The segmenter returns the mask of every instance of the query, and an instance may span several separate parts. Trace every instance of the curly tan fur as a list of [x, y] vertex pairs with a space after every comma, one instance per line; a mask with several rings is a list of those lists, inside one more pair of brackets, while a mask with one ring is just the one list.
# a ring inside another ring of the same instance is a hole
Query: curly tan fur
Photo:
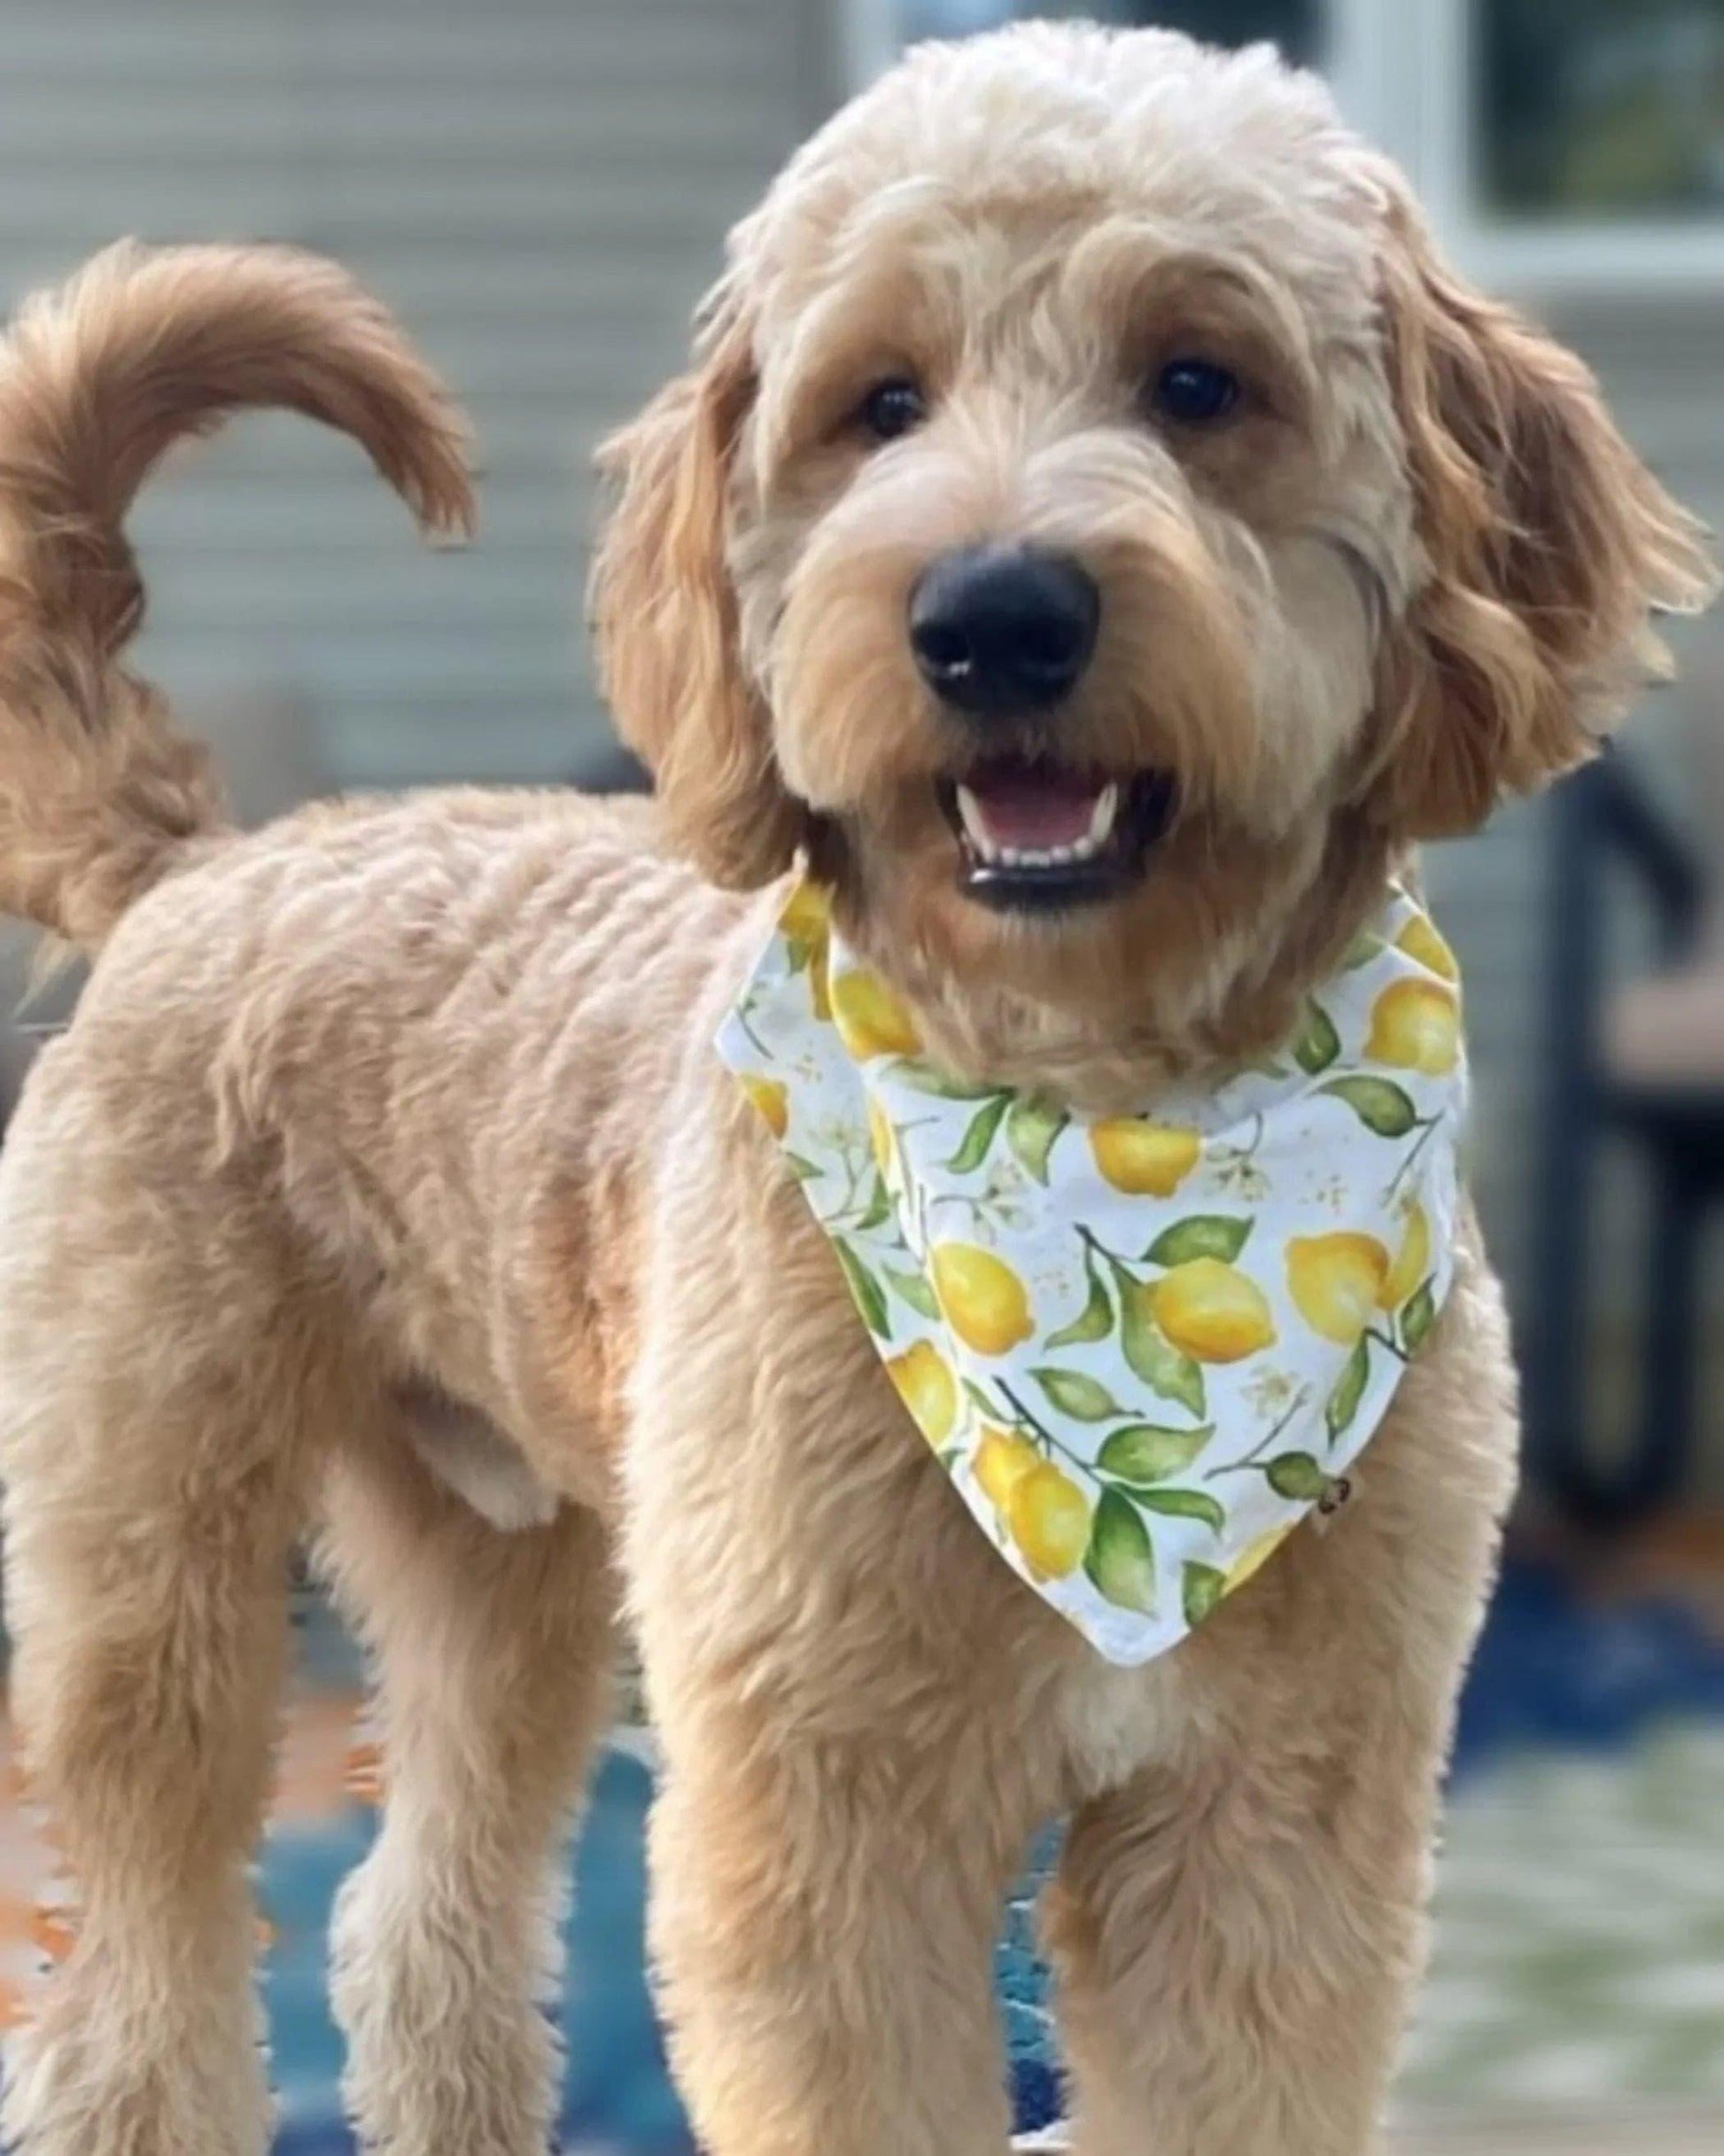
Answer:
[[1666, 656], [1648, 619], [1651, 611], [1691, 611], [1711, 596], [1714, 579], [1697, 525], [1660, 488], [1617, 430], [1585, 365], [1516, 314], [1467, 291], [1441, 262], [1413, 206], [1400, 200], [1390, 214], [1399, 245], [1385, 255], [1384, 284], [1392, 372], [1430, 572], [1389, 659], [1402, 677], [1385, 696], [1378, 812], [1394, 826], [1418, 837], [1441, 837], [1474, 829], [1504, 792], [1525, 792], [1588, 759], [1636, 689], [1666, 671]]
[[620, 478], [619, 493], [590, 594], [605, 689], [623, 738], [652, 767], [667, 825], [707, 876], [724, 888], [753, 889], [790, 868], [804, 820], [773, 776], [765, 710], [741, 661], [735, 627], [735, 595], [725, 556], [726, 506], [734, 434], [752, 395], [753, 372], [746, 327], [721, 300], [710, 310], [702, 367], [666, 386], [641, 416], [601, 449], [600, 466]]
[[473, 514], [460, 418], [379, 308], [334, 265], [289, 251], [212, 246], [151, 252], [123, 242], [91, 261], [67, 287], [27, 304], [11, 331], [0, 368], [0, 905], [80, 945], [93, 946], [197, 838], [223, 826], [221, 796], [201, 749], [174, 736], [159, 697], [116, 663], [143, 620], [144, 590], [121, 522], [147, 473], [178, 439], [211, 432], [230, 410], [289, 407], [355, 436], [428, 533], [467, 533]]
[[[1611, 431], [1577, 366], [1437, 268], [1392, 175], [1340, 127], [1320, 87], [1260, 52], [1223, 58], [1174, 36], [1038, 27], [916, 55], [815, 136], [738, 233], [691, 372], [611, 448], [621, 493], [598, 568], [594, 612], [623, 729], [658, 769], [658, 806], [473, 792], [311, 811], [249, 838], [217, 837], [188, 778], [130, 789], [162, 736], [113, 658], [120, 511], [149, 455], [105, 324], [136, 286], [66, 311], [54, 371], [27, 337], [0, 357], [0, 510], [12, 627], [0, 642], [0, 860], [10, 902], [94, 941], [118, 919], [70, 1034], [40, 1062], [0, 1163], [0, 1434], [19, 1713], [86, 1902], [82, 1932], [10, 2089], [8, 2126], [28, 2156], [230, 2156], [264, 2143], [248, 2007], [245, 1860], [257, 1825], [283, 1651], [283, 1553], [307, 1522], [376, 1649], [391, 1741], [384, 1836], [342, 1903], [336, 1951], [355, 2116], [388, 2156], [539, 2151], [552, 2101], [543, 2022], [555, 1847], [600, 1716], [607, 1631], [620, 1597], [638, 1627], [666, 1763], [653, 1826], [654, 1943], [678, 2074], [712, 2156], [1005, 2156], [1008, 2127], [989, 1972], [999, 1897], [1038, 1825], [1073, 1822], [1050, 1917], [1083, 2156], [1367, 2156], [1419, 1963], [1437, 1787], [1514, 1470], [1514, 1386], [1500, 1295], [1468, 1225], [1452, 1297], [1371, 1445], [1359, 1501], [1290, 1545], [1179, 1650], [1138, 1671], [1110, 1669], [997, 1561], [908, 1422], [795, 1185], [710, 1049], [804, 842], [837, 888], [844, 921], [952, 1065], [1141, 1108], [1162, 1083], [1277, 1041], [1418, 831], [1462, 824], [1573, 761], [1627, 692], [1650, 604], [1698, 600], [1711, 576], [1690, 529]], [[909, 583], [942, 549], [1005, 535], [1075, 551], [1103, 593], [1096, 659], [1058, 721], [1078, 755], [1176, 774], [1179, 813], [1139, 882], [1093, 908], [1023, 921], [968, 900], [934, 792], [974, 751], [920, 685], [904, 633]], [[226, 255], [220, 277], [156, 280], [152, 409], [192, 427], [234, 389], [186, 325], [283, 273], [280, 259]], [[1200, 440], [1145, 415], [1144, 377], [1195, 339], [1247, 379], [1238, 420]], [[871, 448], [851, 418], [871, 381], [909, 370], [929, 392], [925, 426]], [[444, 410], [372, 315], [361, 349], [397, 385], [396, 417]], [[58, 432], [34, 423], [48, 376], [76, 390]], [[57, 501], [82, 520], [69, 602]]]

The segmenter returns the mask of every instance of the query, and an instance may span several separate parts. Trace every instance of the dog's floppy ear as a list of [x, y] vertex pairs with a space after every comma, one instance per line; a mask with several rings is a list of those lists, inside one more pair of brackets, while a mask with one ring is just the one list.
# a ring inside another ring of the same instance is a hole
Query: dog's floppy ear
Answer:
[[1387, 363], [1406, 451], [1426, 577], [1385, 654], [1386, 673], [1371, 798], [1398, 833], [1417, 839], [1473, 829], [1503, 794], [1524, 792], [1588, 759], [1637, 686], [1666, 671], [1668, 659], [1649, 619], [1655, 611], [1696, 611], [1712, 595], [1717, 580], [1700, 526], [1665, 492], [1617, 430], [1587, 367], [1520, 316], [1468, 289], [1441, 261], [1417, 212], [1397, 184], [1389, 196], [1380, 274]]
[[728, 285], [721, 285], [706, 307], [695, 370], [669, 384], [638, 418], [602, 447], [599, 463], [618, 491], [594, 564], [589, 596], [601, 676], [622, 737], [650, 768], [671, 837], [715, 883], [739, 890], [764, 884], [788, 866], [801, 833], [802, 816], [777, 774], [766, 705], [743, 668], [739, 645], [737, 603], [726, 557], [733, 453], [757, 386], [747, 318]]

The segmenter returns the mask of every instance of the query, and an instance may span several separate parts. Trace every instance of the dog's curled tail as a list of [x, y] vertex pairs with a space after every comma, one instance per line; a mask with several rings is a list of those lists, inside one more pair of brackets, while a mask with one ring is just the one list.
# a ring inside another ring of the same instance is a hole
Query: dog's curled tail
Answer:
[[98, 255], [62, 288], [28, 301], [0, 347], [0, 910], [28, 918], [76, 946], [97, 946], [136, 899], [226, 821], [220, 790], [201, 748], [175, 734], [161, 695], [120, 666], [119, 657], [144, 619], [144, 589], [121, 523], [144, 479], [176, 439], [212, 432], [231, 411], [264, 406], [292, 409], [354, 436], [429, 534], [469, 535], [474, 517], [464, 423], [456, 407], [384, 309], [332, 263], [285, 248], [203, 245], [150, 250], [128, 241]]

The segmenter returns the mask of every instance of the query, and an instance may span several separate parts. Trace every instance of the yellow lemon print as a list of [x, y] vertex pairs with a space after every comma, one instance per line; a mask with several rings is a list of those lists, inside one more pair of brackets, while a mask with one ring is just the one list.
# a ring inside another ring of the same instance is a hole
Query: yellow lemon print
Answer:
[[1040, 1461], [1014, 1482], [1006, 1507], [1010, 1533], [1033, 1575], [1040, 1580], [1068, 1576], [1081, 1561], [1090, 1537], [1090, 1506], [1083, 1491], [1070, 1477], [1051, 1462]]
[[1202, 1143], [1197, 1131], [1138, 1117], [1120, 1117], [1100, 1121], [1091, 1127], [1090, 1140], [1099, 1171], [1107, 1181], [1123, 1193], [1166, 1198], [1173, 1195], [1198, 1161]]
[[992, 1425], [983, 1425], [974, 1460], [974, 1470], [976, 1480], [1000, 1514], [1007, 1513], [1013, 1491], [1023, 1476], [1040, 1464], [1040, 1455], [1027, 1439]]
[[870, 1096], [867, 1104], [867, 1119], [872, 1152], [880, 1173], [889, 1179], [894, 1145], [894, 1139], [891, 1125], [879, 1102]]
[[1258, 1286], [1234, 1265], [1210, 1257], [1200, 1257], [1174, 1266], [1153, 1284], [1149, 1299], [1154, 1319], [1169, 1343], [1200, 1362], [1223, 1364], [1241, 1360], [1273, 1343], [1277, 1336], [1268, 1301]]
[[1223, 1595], [1231, 1594], [1253, 1577], [1277, 1551], [1299, 1522], [1291, 1522], [1269, 1530], [1252, 1542], [1227, 1572], [1223, 1591]]
[[1398, 1310], [1425, 1280], [1430, 1269], [1431, 1241], [1430, 1223], [1423, 1207], [1416, 1203], [1411, 1210], [1400, 1249], [1386, 1277], [1378, 1299], [1378, 1307], [1386, 1311]]
[[830, 893], [812, 882], [803, 882], [793, 892], [780, 916], [780, 930], [791, 946], [805, 953], [811, 1001], [815, 1017], [823, 1024], [832, 1017], [828, 984], [830, 914]]
[[1392, 1268], [1388, 1251], [1376, 1238], [1361, 1233], [1338, 1232], [1317, 1236], [1291, 1238], [1286, 1247], [1286, 1274], [1292, 1298], [1307, 1322], [1325, 1339], [1350, 1347], [1358, 1340], [1378, 1304]]
[[1453, 1070], [1459, 1057], [1460, 1032], [1457, 999], [1452, 989], [1425, 978], [1409, 978], [1393, 982], [1379, 993], [1372, 1008], [1371, 1032], [1364, 1053], [1373, 1060], [1439, 1077]]
[[1394, 940], [1399, 949], [1449, 984], [1459, 985], [1460, 969], [1452, 949], [1430, 918], [1422, 913], [1414, 915]]
[[786, 1134], [788, 1113], [788, 1090], [784, 1083], [756, 1073], [744, 1073], [739, 1077], [742, 1088], [777, 1138], [782, 1140]]
[[865, 969], [834, 975], [828, 985], [833, 1016], [846, 1048], [860, 1062], [881, 1055], [918, 1055], [922, 1042], [906, 1006], [879, 976]]
[[931, 1444], [939, 1448], [950, 1438], [957, 1419], [959, 1405], [958, 1385], [952, 1369], [930, 1342], [920, 1341], [897, 1356], [888, 1359], [884, 1366], [910, 1413]]
[[830, 895], [823, 887], [805, 880], [793, 891], [780, 917], [780, 930], [789, 939], [811, 946], [823, 942], [830, 929]]
[[934, 1246], [929, 1260], [936, 1297], [955, 1334], [978, 1354], [1002, 1355], [1031, 1335], [1033, 1322], [1026, 1288], [1013, 1268], [990, 1250], [967, 1243], [949, 1242]]

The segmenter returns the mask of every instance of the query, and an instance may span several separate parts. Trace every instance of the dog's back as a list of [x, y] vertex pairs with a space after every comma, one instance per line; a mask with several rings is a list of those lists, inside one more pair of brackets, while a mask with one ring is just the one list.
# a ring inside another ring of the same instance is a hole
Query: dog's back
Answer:
[[[653, 1103], [671, 1084], [687, 1011], [742, 909], [659, 852], [651, 804], [561, 791], [453, 790], [317, 806], [185, 861], [128, 913], [101, 955], [70, 1034], [42, 1059], [12, 1139], [22, 1156], [0, 1174], [0, 1216], [12, 1187], [66, 1181], [37, 1136], [71, 1105], [94, 1145], [138, 1183], [204, 1179], [211, 1231], [254, 1215], [285, 1280], [323, 1277], [340, 1302], [339, 1331], [377, 1372], [435, 1382], [515, 1430], [533, 1422], [513, 1397], [532, 1348], [514, 1329], [560, 1312], [562, 1358], [582, 1353], [595, 1301], [621, 1296], [633, 1241], [582, 1223], [594, 1204], [632, 1207]], [[609, 1416], [615, 1385], [581, 1385], [588, 1413]], [[527, 1280], [554, 1249], [563, 1253], [566, 1278]], [[231, 1249], [210, 1267], [211, 1293], [234, 1272]], [[572, 1436], [555, 1473], [583, 1477]]]

